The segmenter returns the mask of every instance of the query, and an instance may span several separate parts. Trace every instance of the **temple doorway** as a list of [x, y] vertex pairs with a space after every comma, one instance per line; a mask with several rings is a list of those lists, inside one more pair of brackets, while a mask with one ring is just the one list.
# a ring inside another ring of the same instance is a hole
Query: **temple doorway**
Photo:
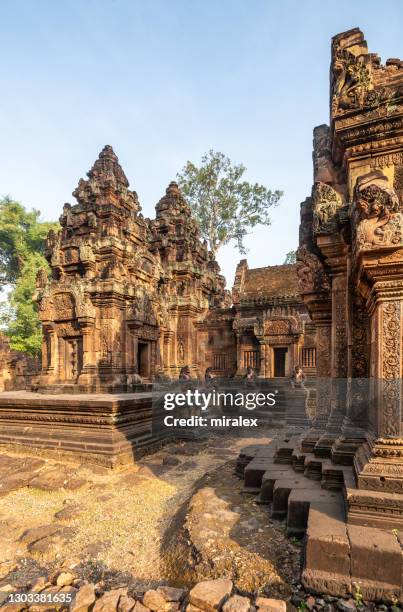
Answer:
[[83, 357], [82, 337], [76, 338], [64, 338], [62, 341], [62, 355], [63, 380], [68, 381], [75, 382], [80, 374], [82, 369]]
[[274, 353], [274, 377], [285, 377], [286, 373], [286, 360], [288, 349], [285, 347], [278, 347], [273, 349]]
[[137, 356], [138, 370], [138, 374], [142, 377], [147, 377], [150, 375], [150, 371], [149, 364], [150, 359], [149, 342], [144, 342], [138, 341], [138, 352]]

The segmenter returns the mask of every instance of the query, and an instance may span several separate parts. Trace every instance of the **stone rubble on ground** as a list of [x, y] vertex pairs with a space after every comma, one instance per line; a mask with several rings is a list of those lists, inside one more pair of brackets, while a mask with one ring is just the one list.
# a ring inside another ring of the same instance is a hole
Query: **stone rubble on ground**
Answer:
[[[191, 590], [165, 585], [144, 592], [142, 596], [128, 592], [128, 587], [120, 587], [104, 591], [101, 584], [93, 584], [79, 578], [69, 569], [61, 569], [48, 580], [45, 576], [39, 576], [23, 589], [22, 584], [14, 585], [9, 583], [0, 585], [0, 612], [42, 612], [68, 609], [62, 606], [45, 608], [40, 605], [25, 606], [5, 603], [7, 594], [20, 590], [32, 593], [71, 593], [74, 597], [68, 612], [256, 612], [283, 612], [301, 610], [309, 610], [325, 612], [403, 612], [397, 602], [392, 605], [378, 604], [371, 604], [350, 598], [346, 599], [323, 595], [315, 595], [305, 592], [299, 584], [289, 602], [260, 595], [250, 596], [237, 592], [232, 581], [225, 578], [199, 582]], [[265, 589], [267, 595], [270, 589]]]

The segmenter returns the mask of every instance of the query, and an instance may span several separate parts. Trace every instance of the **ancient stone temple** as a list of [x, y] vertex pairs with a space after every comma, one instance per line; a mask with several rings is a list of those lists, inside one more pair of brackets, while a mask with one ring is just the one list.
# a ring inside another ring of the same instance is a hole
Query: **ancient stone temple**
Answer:
[[175, 377], [182, 365], [189, 364], [196, 369], [198, 349], [195, 339], [195, 325], [210, 307], [221, 304], [225, 300], [224, 279], [219, 273], [219, 267], [200, 239], [198, 229], [176, 183], [171, 183], [156, 207], [156, 217], [153, 221], [143, 218], [136, 192], [129, 190], [129, 183], [111, 147], [106, 146], [85, 179], [81, 179], [74, 195], [79, 203], [75, 205], [65, 204], [60, 221], [62, 228], [58, 233], [50, 232], [47, 241], [47, 255], [52, 271], [49, 283], [45, 273], [39, 273], [37, 297], [43, 328], [42, 373], [39, 388], [48, 391], [127, 391], [140, 381], [150, 380], [162, 372]]
[[203, 366], [212, 367], [215, 374], [223, 376], [244, 376], [248, 367], [252, 367], [261, 378], [289, 378], [295, 365], [301, 365], [308, 376], [316, 376], [316, 329], [309, 316], [307, 308], [300, 297], [296, 265], [283, 265], [252, 269], [249, 268], [246, 260], [241, 260], [237, 267], [232, 292], [232, 306], [228, 308], [217, 307], [211, 308], [202, 322], [198, 324], [199, 343]]
[[310, 319], [307, 309], [301, 299], [298, 286], [297, 269], [296, 264], [271, 266], [249, 270], [246, 260], [242, 260], [237, 267], [232, 294], [235, 316], [233, 325], [236, 337], [236, 349], [238, 372], [251, 365], [264, 378], [290, 377], [295, 365], [301, 365], [308, 375], [315, 375], [316, 363], [315, 327]]
[[369, 53], [362, 31], [355, 29], [333, 37], [330, 88], [330, 124], [315, 128], [313, 141], [314, 182], [311, 195], [301, 204], [300, 244], [297, 255], [299, 290], [316, 329], [316, 415], [310, 428], [301, 436], [288, 439], [270, 448], [247, 450], [241, 462], [245, 465], [245, 485], [259, 488], [262, 502], [271, 504], [272, 516], [287, 517], [287, 530], [290, 535], [307, 534], [303, 583], [308, 588], [333, 594], [354, 594], [358, 588], [367, 600], [402, 600], [403, 569], [400, 531], [403, 527], [403, 437], [402, 404], [403, 332], [403, 63], [395, 58], [382, 64], [377, 54]]

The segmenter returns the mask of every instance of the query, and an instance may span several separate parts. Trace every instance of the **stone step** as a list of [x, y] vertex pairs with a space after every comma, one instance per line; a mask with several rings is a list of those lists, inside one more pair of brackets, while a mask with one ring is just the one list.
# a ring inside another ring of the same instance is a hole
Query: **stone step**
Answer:
[[263, 476], [261, 485], [259, 498], [257, 501], [262, 504], [268, 504], [272, 502], [273, 498], [273, 491], [275, 483], [278, 479], [289, 479], [296, 475], [295, 474], [291, 466], [273, 466], [273, 468], [267, 471]]
[[292, 456], [298, 437], [294, 436], [288, 440], [282, 442], [278, 442], [276, 455], [275, 459], [275, 463], [282, 464], [292, 464]]
[[[287, 535], [301, 537], [306, 533], [305, 565], [302, 580], [305, 587], [318, 592], [351, 597], [356, 591], [355, 583], [359, 585], [364, 599], [389, 601], [402, 599], [403, 558], [398, 529], [403, 529], [397, 516], [401, 515], [401, 495], [357, 489], [351, 466], [334, 465], [329, 459], [316, 457], [313, 453], [302, 453], [297, 446], [298, 437], [288, 440], [279, 438], [269, 452], [261, 446], [255, 454], [262, 454], [251, 461], [245, 470], [245, 482], [256, 483], [245, 490], [256, 493], [259, 489], [259, 503], [271, 504], [272, 518], [287, 518]], [[283, 459], [289, 459], [287, 464], [277, 464], [279, 453]], [[383, 513], [379, 513], [379, 506], [383, 507]], [[298, 470], [304, 467], [304, 473], [294, 470]], [[394, 523], [397, 529], [389, 529]]]
[[341, 503], [342, 498], [340, 493], [321, 489], [314, 489], [305, 488], [303, 489], [296, 489], [291, 492], [288, 499], [287, 524], [287, 535], [302, 536], [305, 532], [307, 528], [309, 511], [311, 503], [324, 504]]
[[298, 472], [303, 473], [305, 468], [305, 454], [295, 449], [292, 455], [292, 466], [294, 470], [294, 471]]
[[351, 467], [338, 465], [333, 464], [329, 459], [322, 461], [322, 487], [331, 490], [340, 490], [344, 488], [347, 479], [348, 482], [354, 482], [353, 471]]
[[401, 547], [395, 534], [388, 530], [346, 524], [342, 508], [334, 504], [319, 504], [312, 502], [309, 513], [304, 568], [301, 578], [305, 588], [324, 593], [348, 596], [355, 593], [357, 583], [364, 599], [390, 601], [394, 599], [401, 601], [402, 595], [403, 557]]
[[302, 575], [302, 583], [308, 588], [321, 593], [337, 593], [342, 596], [348, 596], [351, 592], [350, 563], [350, 547], [342, 504], [338, 503], [323, 504], [312, 501], [309, 511], [304, 567]]
[[240, 453], [238, 456], [235, 471], [239, 476], [244, 477], [244, 470], [250, 461], [258, 455], [272, 457], [276, 451], [276, 447], [274, 443], [269, 444], [258, 444], [250, 445], [241, 449]]
[[249, 488], [250, 487], [261, 487], [263, 477], [264, 473], [268, 471], [274, 464], [274, 458], [271, 457], [263, 458], [256, 457], [250, 461], [244, 470], [244, 486]]
[[322, 480], [322, 459], [318, 459], [313, 453], [306, 453], [304, 463], [304, 475], [314, 480]]
[[320, 484], [314, 481], [306, 479], [302, 476], [294, 475], [294, 478], [281, 478], [276, 480], [274, 484], [272, 496], [273, 500], [272, 503], [271, 514], [271, 518], [282, 519], [287, 515], [288, 509], [288, 502], [291, 492], [300, 491], [307, 491], [320, 490]]
[[396, 601], [402, 601], [403, 579], [403, 559], [402, 550], [398, 540], [397, 535], [388, 530], [352, 525], [347, 524], [347, 532], [350, 544], [350, 550], [351, 566], [350, 571], [352, 584], [359, 584], [364, 598], [373, 601], [381, 600], [392, 601], [395, 597]]

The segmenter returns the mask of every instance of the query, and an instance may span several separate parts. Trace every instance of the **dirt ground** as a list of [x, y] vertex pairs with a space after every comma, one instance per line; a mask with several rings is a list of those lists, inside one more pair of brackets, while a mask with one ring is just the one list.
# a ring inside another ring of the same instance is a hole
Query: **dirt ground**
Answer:
[[[137, 465], [113, 471], [103, 468], [60, 463], [31, 456], [27, 457], [8, 452], [0, 452], [0, 586], [9, 582], [26, 584], [29, 579], [46, 571], [49, 575], [61, 566], [74, 568], [84, 578], [111, 586], [130, 583], [135, 590], [142, 590], [164, 582], [186, 583], [224, 572], [232, 572], [243, 590], [254, 590], [264, 583], [275, 584], [279, 594], [286, 594], [289, 584], [298, 579], [300, 548], [285, 537], [283, 526], [270, 520], [264, 507], [256, 505], [254, 499], [242, 493], [242, 483], [234, 474], [235, 459], [243, 446], [257, 442], [263, 443], [270, 438], [220, 437], [204, 440], [172, 443], [139, 461]], [[210, 548], [205, 548], [196, 541], [206, 528]], [[250, 575], [252, 566], [260, 578], [257, 584], [246, 580], [246, 569]], [[190, 548], [200, 547], [199, 564], [192, 563]], [[230, 564], [216, 560], [231, 559]]]

